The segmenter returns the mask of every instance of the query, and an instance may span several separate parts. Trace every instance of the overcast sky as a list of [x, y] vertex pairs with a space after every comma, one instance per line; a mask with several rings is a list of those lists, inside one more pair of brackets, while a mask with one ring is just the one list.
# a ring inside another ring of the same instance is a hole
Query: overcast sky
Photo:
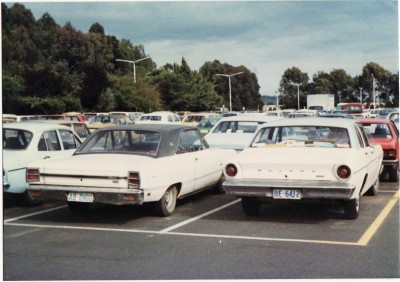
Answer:
[[256, 74], [261, 87], [260, 91], [262, 95], [272, 95], [278, 90], [281, 77], [285, 70], [294, 66], [307, 73], [310, 79], [319, 71], [329, 72], [335, 69], [343, 69], [353, 76], [361, 74], [363, 66], [371, 61], [396, 74], [399, 68], [398, 29], [398, 1], [380, 0], [382, 1], [362, 0], [357, 1], [219, 1], [185, 2], [179, 1], [143, 2], [22, 2], [26, 8], [31, 10], [37, 20], [47, 11], [62, 27], [68, 20], [76, 29], [87, 32], [93, 23], [98, 22], [104, 27], [106, 34], [115, 35], [119, 40], [128, 39], [135, 45], [142, 44], [147, 55], [152, 56], [158, 67], [168, 63], [180, 63], [183, 56], [193, 70], [198, 70], [205, 62], [215, 60], [235, 66], [243, 65]]

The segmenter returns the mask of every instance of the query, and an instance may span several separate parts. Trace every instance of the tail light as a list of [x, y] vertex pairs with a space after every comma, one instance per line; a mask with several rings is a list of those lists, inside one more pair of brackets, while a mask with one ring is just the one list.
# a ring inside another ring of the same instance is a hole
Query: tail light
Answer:
[[341, 165], [337, 168], [336, 173], [339, 179], [345, 180], [349, 178], [351, 174], [351, 170], [348, 166], [344, 165]]
[[230, 177], [234, 177], [237, 173], [238, 172], [237, 167], [233, 164], [228, 164], [227, 166], [226, 164], [225, 171], [226, 175], [228, 175]]
[[383, 158], [386, 160], [396, 160], [396, 150], [394, 149], [390, 149], [388, 150], [384, 150], [384, 154]]
[[26, 181], [29, 182], [36, 182], [40, 180], [40, 176], [39, 169], [28, 168], [26, 171]]
[[140, 177], [138, 172], [129, 172], [128, 181], [128, 188], [139, 188], [140, 186]]

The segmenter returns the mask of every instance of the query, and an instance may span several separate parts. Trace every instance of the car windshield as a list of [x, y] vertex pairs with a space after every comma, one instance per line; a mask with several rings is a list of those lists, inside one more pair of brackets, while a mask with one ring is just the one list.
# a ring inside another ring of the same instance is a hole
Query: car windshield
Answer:
[[197, 127], [202, 128], [208, 128], [212, 127], [218, 122], [220, 118], [207, 118], [205, 119], [204, 119], [199, 123]]
[[140, 119], [142, 121], [161, 121], [162, 119], [162, 117], [161, 116], [151, 115], [147, 115], [145, 116], [141, 116]]
[[161, 139], [161, 134], [158, 132], [138, 130], [102, 130], [94, 133], [76, 152], [76, 154], [101, 153], [114, 154], [114, 153], [133, 154], [156, 156], [158, 151], [159, 146]]
[[3, 128], [3, 149], [10, 150], [22, 150], [26, 149], [29, 145], [32, 139], [33, 135], [31, 132], [24, 130], [13, 129], [9, 129]]
[[222, 123], [221, 121], [213, 131], [213, 133], [254, 133], [257, 129], [259, 125], [264, 123], [265, 122], [257, 121], [223, 121]]
[[95, 116], [95, 117], [91, 119], [90, 123], [92, 124], [105, 123], [113, 123], [115, 119], [115, 117], [113, 116], [107, 116], [103, 115], [105, 116]]
[[251, 147], [277, 146], [292, 147], [318, 147], [341, 148], [350, 148], [350, 144], [348, 132], [345, 128], [321, 126], [287, 126], [283, 127], [268, 127], [261, 129], [252, 143]]
[[388, 124], [367, 123], [362, 123], [362, 125], [366, 134], [368, 138], [368, 139], [373, 138], [392, 138], [392, 135]]

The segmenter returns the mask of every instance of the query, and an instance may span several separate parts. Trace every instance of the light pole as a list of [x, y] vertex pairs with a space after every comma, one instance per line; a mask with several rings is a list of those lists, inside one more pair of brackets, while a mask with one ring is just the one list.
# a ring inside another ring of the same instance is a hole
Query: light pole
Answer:
[[232, 111], [232, 107], [231, 90], [231, 77], [234, 76], [244, 73], [242, 72], [238, 72], [238, 73], [227, 75], [229, 74], [215, 74], [218, 76], [228, 77], [229, 83], [229, 99], [230, 107], [230, 111]]
[[149, 59], [152, 57], [147, 57], [145, 58], [139, 59], [135, 61], [127, 60], [120, 59], [116, 59], [116, 61], [121, 62], [132, 63], [133, 65], [134, 79], [134, 83], [136, 83], [136, 75], [135, 64], [140, 61], [147, 60], [145, 59]]
[[360, 102], [362, 105], [362, 87], [358, 88], [360, 89]]
[[373, 90], [372, 88], [373, 95], [374, 109], [376, 108], [375, 93], [375, 79], [373, 74], [371, 74], [372, 78], [372, 86]]
[[299, 86], [303, 84], [301, 83], [294, 83], [292, 82], [288, 84], [297, 86], [297, 91], [298, 105], [298, 110], [300, 109], [300, 105], [299, 92]]

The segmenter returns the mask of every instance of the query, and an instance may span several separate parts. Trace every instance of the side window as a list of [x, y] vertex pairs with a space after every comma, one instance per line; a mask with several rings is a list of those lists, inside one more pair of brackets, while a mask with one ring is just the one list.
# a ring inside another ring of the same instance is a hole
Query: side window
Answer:
[[61, 146], [56, 131], [47, 131], [49, 132], [44, 132], [41, 137], [38, 144], [38, 150], [41, 151], [59, 151], [61, 150]]
[[356, 126], [356, 130], [359, 143], [360, 147], [363, 148], [369, 146], [368, 139], [362, 127], [362, 125], [357, 124]]
[[181, 132], [181, 133], [179, 137], [177, 148], [177, 154], [185, 153], [190, 152], [202, 150], [208, 147], [204, 144], [203, 144], [202, 140], [197, 132], [197, 130], [188, 130]]
[[61, 130], [59, 131], [64, 150], [76, 149], [78, 147], [78, 143], [75, 138], [72, 132], [67, 130]]
[[168, 115], [168, 122], [173, 122], [173, 119], [171, 115]]

